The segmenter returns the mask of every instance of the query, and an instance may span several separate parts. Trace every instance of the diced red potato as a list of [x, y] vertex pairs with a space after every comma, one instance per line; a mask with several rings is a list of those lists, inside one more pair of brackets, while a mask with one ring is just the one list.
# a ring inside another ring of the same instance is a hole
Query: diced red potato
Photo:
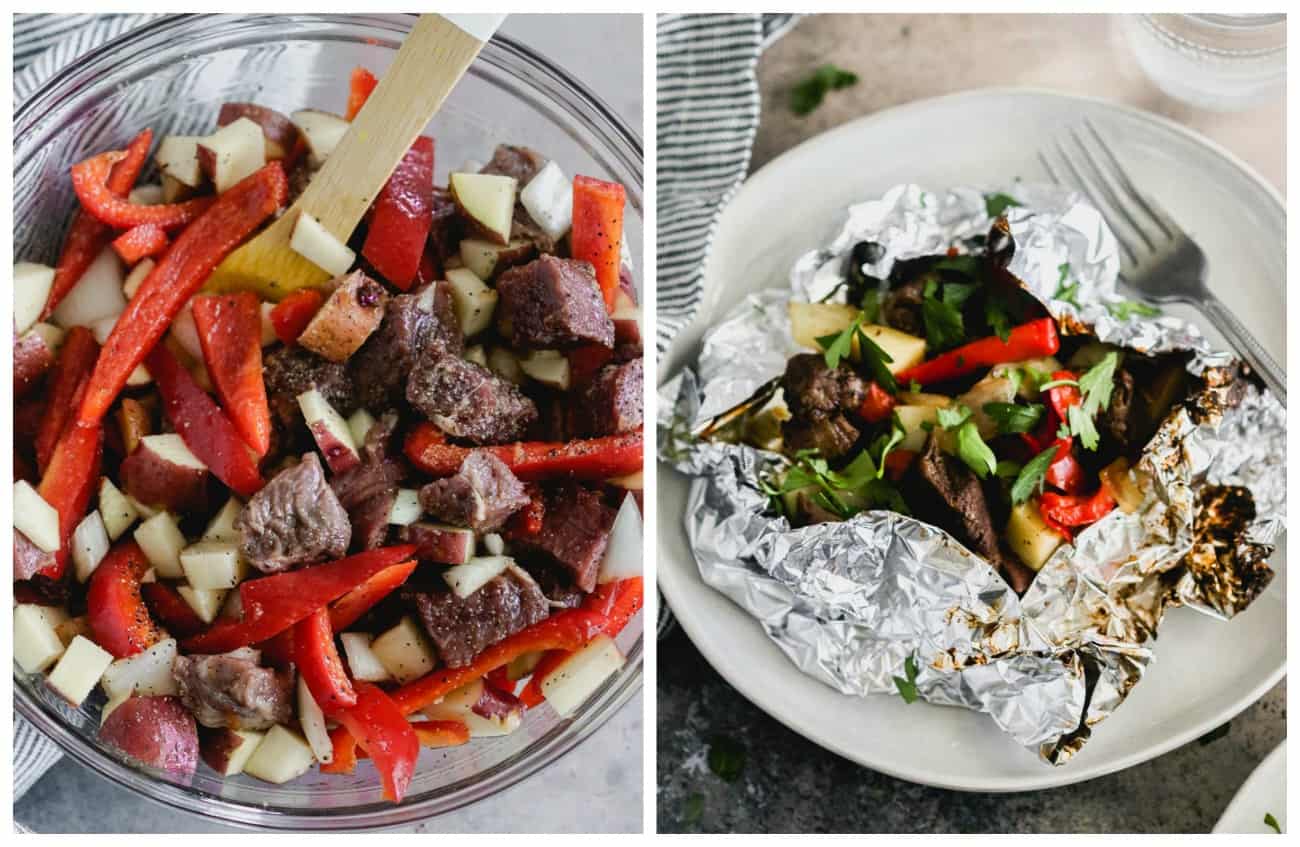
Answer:
[[93, 510], [75, 527], [70, 543], [70, 552], [74, 563], [76, 579], [84, 584], [110, 549], [110, 541], [102, 516], [98, 510]]
[[211, 520], [203, 533], [202, 540], [216, 542], [238, 542], [240, 537], [239, 533], [235, 526], [235, 522], [242, 510], [243, 506], [237, 498], [231, 497], [222, 508]]
[[223, 607], [225, 599], [229, 592], [225, 589], [200, 589], [187, 585], [181, 585], [176, 590], [204, 623], [211, 623], [217, 616]]
[[178, 653], [177, 641], [167, 637], [140, 653], [114, 661], [102, 674], [101, 685], [111, 699], [124, 699], [134, 694], [146, 696], [178, 695], [177, 685], [172, 672], [172, 665]]
[[214, 730], [204, 730], [200, 736], [200, 754], [204, 762], [215, 771], [224, 776], [234, 776], [243, 772], [244, 766], [264, 737], [264, 733], [255, 731], [223, 728]]
[[406, 528], [407, 540], [417, 546], [417, 555], [420, 560], [444, 564], [459, 565], [468, 562], [474, 553], [474, 533], [467, 529], [426, 522], [417, 522]]
[[119, 490], [108, 477], [102, 477], [98, 498], [98, 509], [110, 540], [116, 541], [140, 516], [130, 499]]
[[611, 676], [625, 665], [625, 659], [612, 639], [605, 635], [600, 635], [571, 655], [547, 674], [540, 682], [542, 694], [560, 716], [567, 717], [571, 715]]
[[463, 335], [468, 339], [491, 326], [499, 296], [496, 290], [487, 286], [477, 275], [465, 268], [457, 268], [445, 271], [446, 280], [450, 283], [454, 310]]
[[143, 184], [132, 189], [128, 196], [129, 201], [134, 204], [141, 205], [157, 205], [163, 203], [163, 190], [161, 184]]
[[223, 127], [240, 119], [248, 119], [259, 126], [264, 138], [264, 158], [268, 160], [288, 158], [298, 144], [300, 137], [299, 130], [289, 118], [278, 111], [252, 103], [236, 102], [222, 103], [217, 120], [218, 126]]
[[147, 518], [134, 532], [133, 537], [158, 575], [166, 579], [178, 579], [183, 577], [184, 573], [180, 563], [180, 554], [186, 544], [185, 536], [181, 532], [174, 516], [166, 511], [160, 511]]
[[60, 549], [61, 543], [59, 528], [59, 516], [55, 508], [45, 501], [31, 484], [22, 480], [13, 483], [12, 506], [14, 514], [14, 528], [22, 533], [30, 542], [43, 551], [52, 553]]
[[633, 494], [628, 494], [623, 500], [613, 525], [598, 574], [598, 583], [614, 582], [642, 575], [642, 553], [643, 531], [641, 514]]
[[355, 252], [346, 246], [343, 240], [334, 236], [313, 216], [301, 212], [294, 226], [290, 241], [290, 248], [326, 272], [336, 277], [347, 273], [356, 260]]
[[26, 674], [43, 672], [62, 656], [66, 648], [55, 628], [61, 623], [59, 616], [66, 618], [66, 614], [59, 608], [27, 603], [20, 603], [14, 607], [13, 615], [14, 625], [14, 638], [13, 645], [14, 659]]
[[120, 468], [120, 475], [125, 492], [144, 505], [175, 512], [200, 511], [207, 505], [208, 469], [186, 446], [180, 436], [174, 433], [144, 436], [137, 449], [124, 459]]
[[199, 754], [199, 742], [195, 719], [176, 696], [132, 696], [113, 709], [101, 727], [99, 733], [102, 740], [130, 758], [148, 766], [181, 776], [192, 774], [196, 768]]
[[198, 156], [198, 145], [203, 139], [198, 136], [166, 136], [160, 142], [155, 157], [155, 161], [163, 175], [163, 202], [172, 202], [175, 198], [169, 198], [168, 179], [176, 186], [172, 191], [179, 191], [179, 187], [198, 188], [203, 182], [203, 173]]
[[46, 678], [46, 684], [74, 707], [80, 705], [94, 688], [113, 661], [113, 656], [87, 637], [79, 635], [73, 639]]
[[506, 735], [517, 729], [522, 720], [523, 707], [519, 700], [509, 694], [497, 690], [478, 679], [450, 693], [439, 702], [426, 707], [422, 711], [430, 720], [451, 720], [465, 723], [472, 737], [489, 737]]
[[297, 343], [331, 361], [344, 362], [355, 352], [378, 327], [384, 316], [388, 295], [383, 286], [360, 271], [355, 271], [343, 278], [297, 339]]
[[554, 161], [550, 161], [533, 177], [520, 193], [520, 200], [534, 222], [554, 240], [558, 241], [570, 230], [572, 222], [573, 196], [572, 183]]
[[369, 634], [363, 633], [344, 632], [340, 637], [350, 674], [354, 679], [373, 682], [379, 682], [391, 679], [390, 673], [371, 648], [372, 639]]
[[14, 330], [17, 335], [22, 335], [38, 321], [48, 299], [55, 275], [55, 270], [49, 266], [27, 262], [19, 262], [14, 265], [13, 283], [14, 289]]
[[43, 376], [54, 364], [58, 347], [62, 339], [62, 331], [50, 324], [38, 323], [23, 335], [15, 337], [13, 356], [14, 380], [14, 393], [16, 398], [20, 398], [37, 385]]
[[459, 244], [459, 256], [465, 268], [471, 271], [482, 280], [490, 280], [499, 271], [505, 268], [525, 263], [532, 258], [536, 251], [536, 247], [532, 241], [516, 239], [502, 245], [483, 239], [465, 238]]
[[456, 172], [449, 176], [449, 188], [458, 207], [484, 237], [503, 245], [509, 244], [515, 206], [517, 182], [513, 177], [491, 174]]
[[297, 682], [297, 716], [304, 736], [316, 759], [322, 763], [330, 763], [333, 757], [333, 745], [330, 739], [323, 712], [311, 693], [304, 677], [299, 674]]
[[300, 734], [278, 724], [268, 731], [244, 765], [244, 773], [271, 783], [282, 784], [303, 775], [316, 762], [311, 748]]
[[417, 624], [408, 615], [392, 628], [376, 637], [369, 645], [370, 652], [377, 658], [391, 677], [400, 683], [405, 683], [423, 676], [433, 670], [436, 664], [436, 657]]
[[471, 557], [466, 563], [451, 568], [443, 573], [444, 580], [456, 595], [462, 598], [468, 597], [477, 591], [490, 580], [503, 573], [514, 563], [512, 558], [502, 556]]
[[337, 115], [319, 110], [305, 109], [291, 113], [291, 120], [304, 137], [310, 152], [310, 164], [314, 167], [319, 167], [332, 152], [349, 128], [349, 122]]
[[[183, 201], [192, 197], [197, 193], [196, 189], [181, 182], [169, 174], [164, 172], [161, 176], [162, 200], [163, 204]], [[195, 160], [197, 167], [197, 156]]]
[[342, 473], [360, 464], [359, 451], [346, 421], [323, 396], [317, 389], [313, 388], [297, 397], [309, 430], [328, 465], [333, 473]]
[[347, 420], [349, 430], [356, 444], [363, 444], [367, 434], [376, 421], [373, 415], [367, 410], [363, 408], [353, 413]]

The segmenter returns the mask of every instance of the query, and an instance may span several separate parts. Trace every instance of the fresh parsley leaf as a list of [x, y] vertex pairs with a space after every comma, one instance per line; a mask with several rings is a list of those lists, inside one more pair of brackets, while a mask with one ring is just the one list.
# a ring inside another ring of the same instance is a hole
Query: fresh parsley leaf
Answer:
[[888, 365], [893, 362], [892, 357], [884, 350], [864, 331], [860, 323], [855, 328], [858, 338], [861, 361], [866, 367], [872, 377], [882, 389], [891, 394], [897, 393], [898, 388], [894, 375], [890, 372]]
[[1145, 303], [1130, 301], [1122, 301], [1108, 304], [1107, 309], [1117, 320], [1126, 321], [1135, 315], [1143, 317], [1154, 317], [1162, 314], [1160, 309]]
[[991, 402], [984, 405], [982, 410], [996, 423], [999, 434], [1007, 434], [1028, 433], [1037, 427], [1045, 412], [1045, 407], [1040, 404], [1023, 405], [1012, 403]]
[[1046, 471], [1053, 461], [1058, 447], [1053, 444], [1037, 455], [1022, 467], [1011, 488], [1011, 499], [1014, 504], [1019, 504], [1027, 500], [1041, 490]]
[[1058, 266], [1059, 276], [1057, 291], [1053, 294], [1053, 299], [1068, 303], [1078, 308], [1082, 307], [1076, 298], [1080, 287], [1077, 281], [1072, 284], [1067, 285], [1067, 280], [1070, 273], [1070, 264], [1066, 262]]
[[838, 334], [819, 337], [815, 340], [824, 349], [824, 357], [828, 367], [832, 369], [838, 368], [840, 361], [849, 357], [851, 353], [853, 336], [862, 323], [864, 317], [860, 312], [848, 326]]
[[686, 800], [683, 812], [683, 820], [685, 824], [692, 825], [697, 824], [702, 820], [705, 803], [705, 798], [700, 792], [693, 792]]
[[843, 490], [854, 490], [860, 488], [870, 481], [878, 477], [876, 465], [869, 451], [864, 449], [852, 462], [839, 472], [828, 472], [824, 475], [837, 488]]
[[915, 393], [919, 393], [922, 388], [921, 384], [915, 379], [910, 379], [908, 387], [909, 392]]
[[1068, 408], [1067, 413], [1067, 420], [1070, 433], [1079, 439], [1083, 447], [1088, 450], [1096, 450], [1099, 443], [1099, 435], [1092, 416], [1083, 405], [1075, 405]]
[[918, 670], [914, 656], [909, 656], [905, 659], [904, 666], [905, 679], [894, 675], [893, 680], [900, 695], [904, 702], [910, 704], [915, 702], [918, 698], [917, 688], [915, 683], [918, 675]]
[[1272, 813], [1266, 813], [1264, 817], [1264, 823], [1271, 828], [1278, 834], [1283, 834], [1278, 821]]
[[960, 345], [965, 338], [964, 322], [961, 311], [940, 294], [938, 281], [928, 280], [923, 290], [922, 313], [925, 326], [928, 346], [932, 351], [944, 350]]
[[1025, 365], [1020, 369], [1023, 376], [1027, 377], [1031, 386], [1039, 393], [1043, 390], [1042, 386], [1049, 381], [1051, 375], [1049, 371], [1041, 370], [1030, 365]]
[[997, 459], [991, 448], [985, 443], [979, 433], [976, 423], [972, 420], [968, 420], [957, 429], [957, 443], [958, 455], [977, 476], [982, 479], [996, 471]]
[[980, 257], [968, 254], [949, 256], [936, 261], [932, 266], [933, 270], [956, 272], [968, 277], [978, 278], [982, 269], [982, 261]]
[[1014, 396], [1018, 394], [1025, 375], [1021, 368], [1012, 367], [1003, 369], [1000, 375], [1011, 383], [1011, 394]]
[[925, 192], [921, 192], [919, 196], [920, 206], [922, 209], [927, 208], [927, 195]]
[[945, 304], [952, 306], [957, 309], [961, 308], [974, 292], [980, 287], [974, 283], [945, 283], [943, 287], [942, 298]]
[[1019, 463], [1009, 460], [1002, 460], [997, 463], [995, 470], [995, 475], [1002, 479], [1013, 480], [1019, 473], [1022, 467]]
[[795, 86], [791, 91], [790, 108], [798, 116], [803, 117], [814, 111], [823, 101], [828, 92], [845, 88], [857, 83], [859, 79], [856, 74], [828, 63], [818, 68], [809, 76]]
[[985, 319], [989, 326], [997, 337], [1004, 342], [1008, 340], [1012, 326], [1012, 320], [1006, 305], [1000, 297], [990, 294], [985, 301], [984, 307]]
[[886, 458], [889, 454], [906, 436], [906, 432], [896, 411], [891, 417], [891, 428], [889, 434], [881, 434], [872, 445], [872, 451], [876, 458], [876, 475], [878, 479], [883, 477], [886, 469]]
[[1078, 379], [1078, 386], [1081, 392], [1084, 407], [1091, 413], [1108, 408], [1114, 385], [1114, 374], [1118, 364], [1118, 352], [1112, 350]]
[[991, 218], [998, 218], [1007, 208], [1021, 206], [1022, 204], [1012, 197], [1004, 193], [993, 193], [984, 195], [987, 215]]
[[936, 408], [936, 420], [940, 427], [946, 430], [952, 430], [956, 429], [966, 422], [971, 417], [971, 411], [968, 407], [959, 404], [954, 406]]
[[879, 287], [869, 288], [865, 291], [861, 302], [861, 306], [865, 323], [872, 324], [878, 323], [880, 318], [881, 307], [883, 300], [883, 293]]
[[744, 767], [746, 758], [746, 752], [743, 746], [732, 738], [721, 735], [714, 735], [709, 742], [708, 764], [712, 772], [720, 778], [728, 782], [735, 782], [739, 777]]
[[1039, 392], [1045, 392], [1053, 388], [1062, 387], [1079, 387], [1079, 382], [1074, 379], [1064, 378], [1062, 379], [1050, 380], [1038, 383], [1038, 388]]

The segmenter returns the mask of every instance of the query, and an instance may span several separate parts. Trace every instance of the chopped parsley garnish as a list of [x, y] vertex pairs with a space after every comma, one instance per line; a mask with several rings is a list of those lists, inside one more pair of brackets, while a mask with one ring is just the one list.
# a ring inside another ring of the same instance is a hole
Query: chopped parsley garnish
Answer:
[[715, 775], [727, 782], [733, 782], [738, 779], [744, 767], [746, 758], [746, 752], [743, 746], [732, 738], [721, 735], [715, 735], [710, 739], [708, 758], [709, 767]]
[[866, 321], [866, 312], [859, 312], [851, 324], [838, 334], [819, 337], [815, 340], [823, 348], [825, 363], [832, 369], [837, 368], [842, 360], [849, 357], [852, 351], [854, 337], [857, 337], [861, 360], [874, 380], [888, 393], [897, 393], [897, 383], [887, 366], [894, 360], [868, 336], [862, 327]]
[[1092, 416], [1088, 414], [1083, 406], [1075, 405], [1068, 408], [1067, 413], [1067, 420], [1070, 433], [1078, 438], [1083, 447], [1088, 450], [1096, 450], [1099, 443], [1099, 435]]
[[1067, 280], [1071, 271], [1070, 264], [1066, 262], [1058, 266], [1059, 275], [1058, 288], [1052, 298], [1068, 303], [1080, 309], [1081, 305], [1077, 299], [1079, 285], [1077, 281], [1067, 286]]
[[948, 256], [937, 261], [932, 265], [932, 269], [942, 271], [946, 270], [956, 272], [969, 277], [978, 277], [982, 267], [982, 260], [977, 256], [966, 254], [964, 255]]
[[1019, 473], [1022, 467], [1019, 463], [1009, 460], [1002, 460], [997, 463], [995, 471], [995, 475], [1000, 478], [1006, 480], [1014, 480]]
[[1278, 834], [1283, 834], [1279, 823], [1272, 813], [1266, 813], [1263, 820], [1265, 824], [1271, 828]]
[[795, 86], [791, 92], [790, 107], [797, 116], [803, 117], [814, 111], [823, 101], [828, 92], [842, 89], [856, 84], [859, 79], [855, 73], [841, 69], [833, 64], [828, 63], [818, 68], [809, 76]]
[[1021, 206], [1022, 204], [1012, 197], [1004, 193], [993, 193], [984, 195], [987, 215], [991, 218], [998, 218], [1007, 208]]
[[886, 459], [889, 454], [906, 436], [906, 432], [897, 413], [895, 411], [891, 417], [891, 428], [889, 433], [880, 435], [873, 443], [871, 447], [871, 452], [875, 457], [877, 479], [882, 478], [886, 469]]
[[1004, 342], [1008, 340], [1012, 326], [1011, 316], [1005, 302], [999, 297], [990, 293], [985, 302], [984, 307], [985, 318], [990, 328], [998, 338]]
[[1041, 422], [1046, 408], [1040, 404], [1032, 404], [1024, 405], [1013, 403], [992, 402], [984, 405], [982, 410], [996, 423], [999, 434], [1014, 434], [1031, 432]]
[[776, 498], [783, 494], [811, 487], [819, 489], [812, 495], [813, 501], [820, 507], [842, 519], [847, 519], [864, 509], [879, 505], [906, 514], [908, 510], [900, 495], [889, 482], [881, 478], [881, 472], [870, 450], [863, 450], [841, 472], [830, 469], [828, 462], [813, 451], [800, 451], [779, 489], [763, 483], [764, 492]]
[[893, 680], [900, 695], [904, 702], [910, 704], [915, 702], [918, 698], [916, 682], [918, 670], [914, 656], [909, 656], [905, 659], [904, 666], [905, 679], [894, 675]]
[[[966, 285], [951, 283], [942, 286], [934, 279], [927, 281], [923, 290], [922, 313], [925, 326], [928, 346], [933, 351], [945, 350], [960, 345], [965, 339], [965, 331], [960, 305], [969, 294]], [[949, 290], [955, 287], [957, 292], [950, 295]]]
[[1026, 501], [1035, 494], [1041, 491], [1047, 470], [1054, 460], [1058, 445], [1053, 444], [1040, 453], [1021, 468], [1011, 488], [1011, 499], [1014, 504], [1019, 504]]
[[996, 471], [997, 461], [993, 452], [983, 440], [969, 408], [963, 405], [936, 409], [936, 419], [940, 427], [956, 433], [957, 456], [979, 477], [983, 478]]
[[1063, 378], [1061, 379], [1049, 380], [1038, 383], [1039, 392], [1045, 392], [1051, 389], [1059, 387], [1070, 387], [1079, 388], [1079, 383], [1076, 379]]
[[1162, 314], [1160, 309], [1145, 303], [1130, 301], [1122, 301], [1108, 304], [1107, 309], [1117, 320], [1126, 321], [1135, 315], [1142, 317], [1154, 317]]
[[1108, 408], [1114, 386], [1114, 374], [1120, 357], [1116, 351], [1111, 351], [1079, 378], [1077, 384], [1081, 394], [1081, 402], [1067, 410], [1067, 421], [1070, 432], [1078, 438], [1085, 449], [1095, 450], [1099, 442], [1099, 434], [1095, 426], [1094, 420], [1098, 412]]
[[828, 367], [832, 369], [838, 368], [840, 361], [850, 356], [852, 348], [852, 339], [854, 334], [862, 324], [863, 316], [860, 312], [845, 330], [837, 334], [818, 337], [815, 341], [824, 349], [824, 359]]
[[940, 427], [946, 430], [953, 430], [959, 427], [969, 419], [971, 415], [970, 409], [961, 404], [953, 406], [936, 408], [936, 419]]

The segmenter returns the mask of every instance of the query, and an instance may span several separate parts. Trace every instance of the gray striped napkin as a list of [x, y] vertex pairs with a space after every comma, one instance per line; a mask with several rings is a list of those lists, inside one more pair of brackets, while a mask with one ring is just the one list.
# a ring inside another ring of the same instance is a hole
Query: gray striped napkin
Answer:
[[[153, 15], [93, 15], [15, 14], [14, 18], [13, 65], [14, 104], [16, 108], [62, 67], [95, 47], [157, 16]], [[14, 715], [13, 789], [15, 801], [22, 797], [39, 778], [60, 759], [61, 754], [57, 746], [38, 732], [24, 718]]]
[[[722, 211], [747, 174], [760, 112], [760, 96], [754, 67], [762, 51], [792, 27], [800, 16], [788, 14], [711, 15], [661, 15], [657, 22], [657, 350], [662, 357], [675, 334], [692, 319], [702, 298], [702, 270]], [[674, 628], [671, 613], [660, 594], [657, 637], [664, 638]]]

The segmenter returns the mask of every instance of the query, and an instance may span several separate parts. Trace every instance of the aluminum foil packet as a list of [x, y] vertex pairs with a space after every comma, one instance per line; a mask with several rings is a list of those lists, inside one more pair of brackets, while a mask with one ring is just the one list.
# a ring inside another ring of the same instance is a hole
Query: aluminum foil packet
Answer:
[[[843, 522], [794, 527], [774, 511], [757, 481], [788, 464], [780, 454], [697, 437], [704, 425], [783, 373], [787, 358], [800, 351], [791, 337], [787, 303], [792, 299], [819, 301], [841, 287], [853, 245], [868, 239], [884, 249], [863, 271], [883, 280], [896, 260], [939, 253], [989, 231], [993, 222], [984, 192], [969, 187], [936, 192], [908, 184], [850, 208], [843, 228], [827, 247], [804, 254], [791, 270], [791, 287], [750, 296], [708, 333], [697, 365], [660, 388], [659, 449], [661, 458], [694, 479], [685, 511], [685, 525], [703, 579], [758, 619], [770, 637], [802, 671], [848, 695], [896, 694], [911, 665], [919, 698], [987, 713], [1008, 734], [1052, 765], [1068, 762], [1097, 724], [1118, 708], [1152, 659], [1150, 644], [1167, 608], [1183, 605], [1225, 620], [1245, 608], [1273, 577], [1267, 562], [1285, 522], [1285, 408], [1247, 377], [1232, 355], [1214, 351], [1194, 325], [1174, 317], [1137, 314], [1118, 305], [1118, 244], [1102, 218], [1080, 195], [1058, 186], [1019, 184], [1005, 191], [1021, 204], [1002, 211], [1015, 249], [1007, 270], [1055, 316], [1064, 333], [1092, 333], [1100, 340], [1147, 353], [1185, 352], [1197, 388], [1164, 421], [1137, 463], [1148, 479], [1143, 506], [1131, 515], [1116, 510], [1055, 551], [1020, 598], [993, 567], [939, 528], [893, 512], [869, 510]], [[1067, 300], [1057, 298], [1066, 275], [1074, 289]]]

